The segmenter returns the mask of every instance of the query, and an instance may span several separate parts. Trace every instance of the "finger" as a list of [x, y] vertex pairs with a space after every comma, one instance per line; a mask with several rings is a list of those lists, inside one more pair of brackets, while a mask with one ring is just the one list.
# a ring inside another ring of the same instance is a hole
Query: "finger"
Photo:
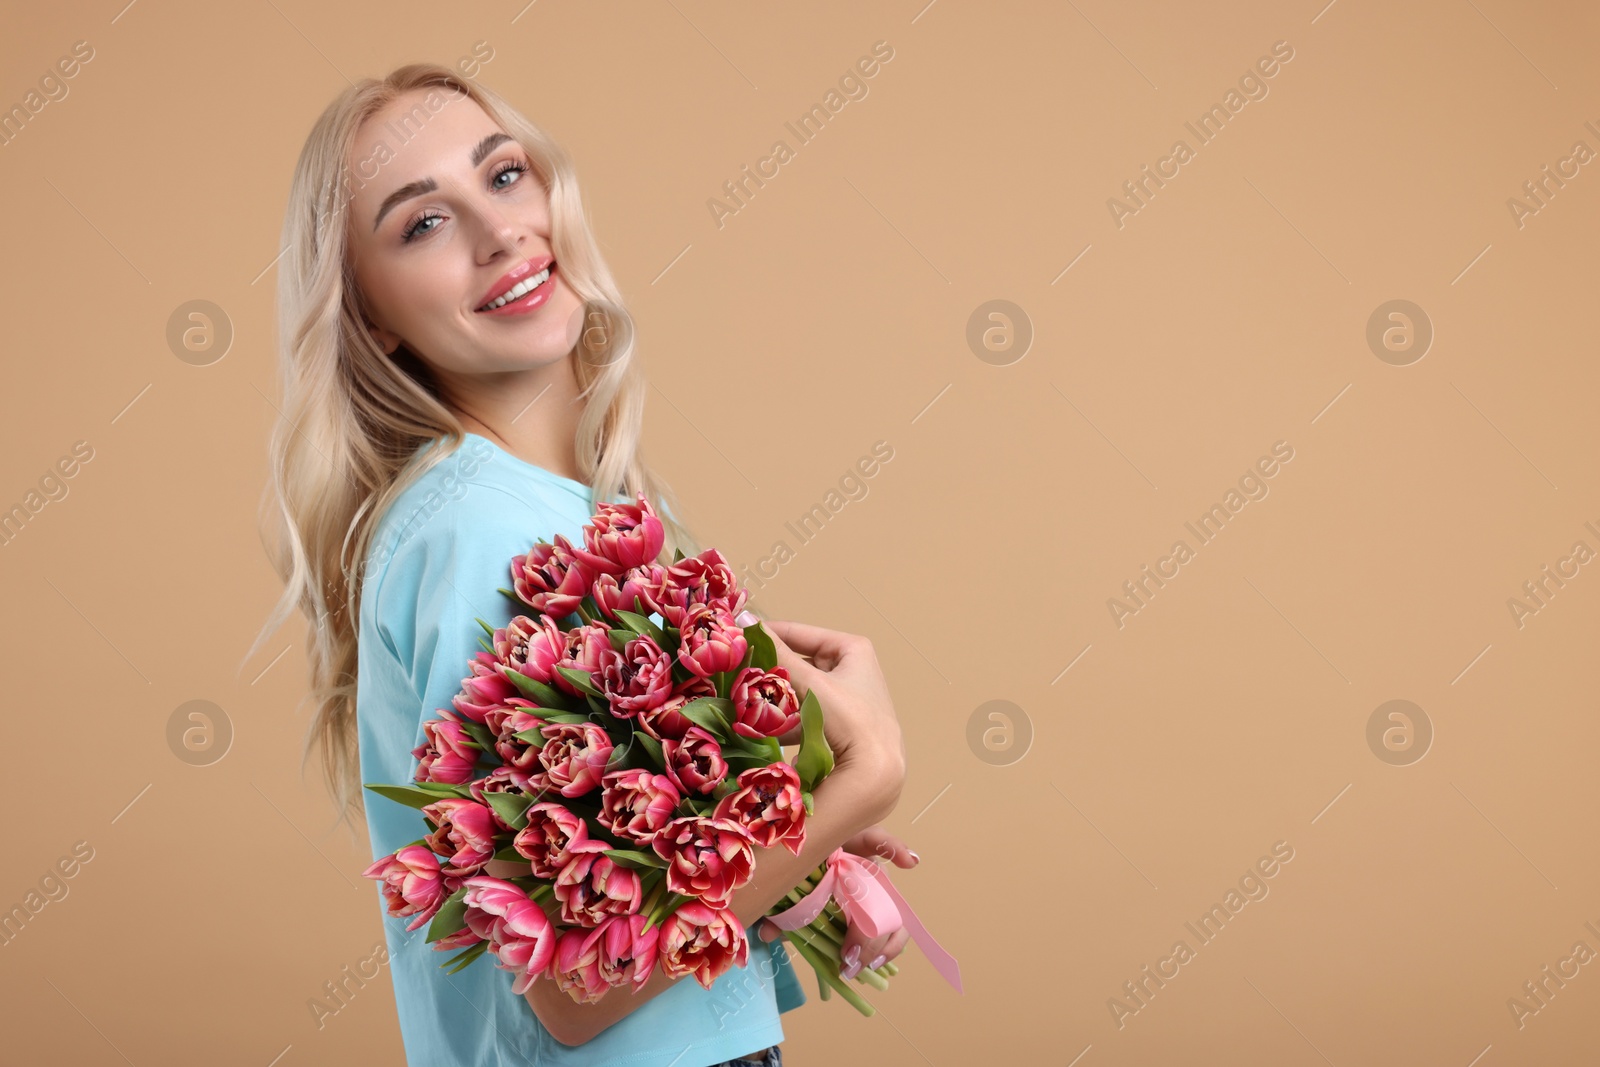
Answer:
[[903, 868], [913, 867], [919, 862], [919, 858], [904, 841], [880, 826], [874, 825], [860, 832], [850, 843], [853, 847], [848, 850], [863, 856], [870, 856]]
[[817, 668], [824, 671], [830, 670], [849, 655], [852, 646], [856, 640], [855, 635], [802, 623], [769, 619], [763, 621], [764, 627], [797, 654], [808, 657], [815, 662]]
[[910, 933], [908, 929], [901, 927], [889, 936], [886, 943], [879, 956], [869, 957], [864, 965], [869, 969], [876, 969], [884, 963], [896, 959], [910, 940]]
[[803, 699], [805, 695], [812, 687], [821, 671], [783, 640], [775, 629], [771, 620], [761, 619], [762, 627], [772, 639], [778, 665], [786, 670], [798, 696]]
[[763, 918], [759, 922], [757, 928], [757, 936], [764, 942], [770, 942], [781, 936], [782, 931], [768, 919]]
[[852, 926], [847, 929], [841, 949], [841, 962], [840, 977], [846, 979], [853, 979], [869, 961], [883, 954], [890, 935], [881, 935], [877, 937], [866, 937], [860, 929]]

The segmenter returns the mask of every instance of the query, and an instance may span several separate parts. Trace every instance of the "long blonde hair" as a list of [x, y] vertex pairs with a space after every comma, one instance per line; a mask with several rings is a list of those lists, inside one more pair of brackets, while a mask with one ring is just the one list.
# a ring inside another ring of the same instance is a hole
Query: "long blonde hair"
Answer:
[[[307, 619], [306, 648], [314, 710], [301, 757], [302, 774], [312, 749], [320, 749], [324, 779], [342, 820], [364, 817], [355, 713], [358, 618], [363, 568], [374, 527], [395, 497], [425, 471], [461, 447], [466, 429], [441, 400], [427, 365], [403, 345], [388, 357], [367, 331], [348, 253], [349, 159], [361, 123], [402, 94], [412, 90], [446, 91], [474, 101], [523, 147], [549, 194], [552, 248], [566, 283], [584, 300], [584, 329], [571, 355], [584, 406], [576, 436], [578, 465], [595, 502], [644, 491], [667, 527], [667, 558], [676, 548], [691, 556], [700, 550], [690, 533], [664, 512], [678, 512], [671, 489], [643, 462], [640, 440], [647, 383], [634, 357], [634, 324], [588, 225], [574, 168], [561, 147], [496, 93], [438, 64], [404, 64], [381, 79], [368, 78], [344, 91], [325, 109], [305, 141], [293, 174], [282, 233], [277, 298], [281, 415], [270, 440], [271, 479], [262, 503], [263, 540], [285, 588], [246, 658], [250, 658], [297, 606]], [[417, 464], [406, 466], [420, 444], [443, 439]]]

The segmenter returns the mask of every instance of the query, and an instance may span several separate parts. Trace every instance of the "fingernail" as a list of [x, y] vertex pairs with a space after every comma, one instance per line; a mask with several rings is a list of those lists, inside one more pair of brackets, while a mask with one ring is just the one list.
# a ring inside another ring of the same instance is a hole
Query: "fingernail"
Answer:
[[755, 624], [759, 619], [747, 609], [741, 611], [735, 618], [736, 623], [741, 627], [748, 627]]
[[908, 853], [915, 863], [920, 862], [920, 858], [916, 852], [912, 850], [908, 849]]
[[850, 963], [840, 972], [842, 979], [853, 979], [859, 971], [860, 967], [859, 961]]
[[883, 964], [886, 958], [885, 954], [878, 954], [868, 965], [868, 969], [875, 970]]
[[845, 966], [841, 971], [841, 977], [847, 979], [853, 978], [860, 969], [860, 945], [854, 945], [842, 955]]

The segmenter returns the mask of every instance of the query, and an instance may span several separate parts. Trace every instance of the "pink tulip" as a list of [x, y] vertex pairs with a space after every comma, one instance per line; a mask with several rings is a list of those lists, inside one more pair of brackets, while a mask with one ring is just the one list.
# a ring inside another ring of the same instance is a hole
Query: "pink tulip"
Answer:
[[631, 914], [638, 911], [642, 900], [640, 877], [636, 870], [621, 866], [600, 852], [610, 846], [602, 841], [590, 840], [571, 856], [554, 881], [554, 895], [560, 904], [560, 917], [563, 924], [596, 927], [608, 916]]
[[484, 940], [476, 934], [468, 926], [463, 926], [460, 930], [431, 942], [432, 948], [437, 951], [451, 951], [469, 947]]
[[590, 839], [584, 820], [559, 803], [545, 802], [531, 805], [526, 812], [527, 824], [513, 839], [513, 848], [531, 863], [533, 873], [541, 879], [554, 879], [572, 856], [575, 848]]
[[784, 667], [776, 666], [769, 671], [754, 667], [743, 668], [735, 678], [728, 692], [734, 707], [735, 720], [732, 728], [745, 738], [780, 737], [800, 724], [800, 701]]
[[637, 504], [601, 503], [591, 521], [583, 527], [585, 549], [573, 548], [574, 554], [597, 574], [617, 574], [655, 561], [664, 546], [665, 532], [663, 525], [641, 491], [636, 494]]
[[[596, 621], [575, 627], [565, 632], [561, 655], [554, 666], [586, 672], [595, 681], [607, 658], [615, 655], [608, 635], [610, 628], [603, 623]], [[581, 696], [582, 692], [564, 675], [553, 669], [553, 683], [564, 691], [574, 696]]]
[[605, 730], [593, 722], [577, 723], [547, 723], [540, 729], [546, 740], [538, 755], [539, 762], [545, 769], [548, 783], [565, 797], [571, 798], [583, 795], [599, 785], [613, 750], [612, 744]]
[[694, 605], [699, 603], [735, 616], [742, 610], [748, 598], [748, 591], [739, 585], [731, 567], [719, 549], [709, 548], [696, 555], [679, 560], [668, 568], [661, 596], [662, 616], [673, 626], [682, 628], [684, 615]]
[[658, 945], [661, 928], [659, 924], [643, 930], [648, 917], [643, 914], [636, 913], [625, 916], [614, 916], [605, 920], [597, 930], [598, 966], [600, 976], [611, 989], [632, 983], [635, 993], [647, 983], [653, 972], [658, 956]]
[[610, 988], [600, 971], [600, 957], [599, 930], [579, 927], [564, 930], [559, 937], [554, 958], [549, 966], [549, 977], [575, 1001], [581, 1004], [597, 1002]]
[[576, 556], [568, 539], [560, 534], [555, 534], [553, 543], [537, 542], [528, 553], [514, 557], [511, 566], [514, 591], [519, 599], [538, 612], [558, 620], [574, 613], [583, 597], [588, 593], [594, 575], [589, 567]]
[[491, 809], [485, 804], [464, 798], [444, 798], [424, 806], [420, 811], [438, 827], [424, 838], [426, 844], [437, 854], [450, 856], [449, 861], [440, 867], [443, 873], [451, 875], [475, 875], [493, 856], [496, 821]]
[[651, 562], [626, 571], [619, 575], [607, 573], [596, 576], [591, 587], [591, 596], [603, 614], [608, 618], [616, 619], [618, 609], [646, 616], [661, 613], [658, 599], [658, 592], [667, 575], [667, 568], [658, 563]]
[[508, 698], [520, 696], [520, 690], [498, 670], [498, 660], [488, 652], [478, 650], [469, 663], [473, 675], [462, 680], [462, 691], [452, 699], [452, 707], [465, 718], [482, 724], [490, 709], [504, 704]]
[[742, 924], [732, 911], [700, 901], [690, 901], [681, 906], [662, 923], [657, 952], [663, 971], [674, 980], [692, 974], [699, 983], [707, 989], [732, 966], [746, 966], [748, 959], [748, 942]]
[[491, 640], [497, 662], [502, 670], [508, 669], [545, 684], [560, 684], [565, 681], [555, 674], [554, 667], [565, 653], [567, 638], [555, 621], [542, 615], [536, 620], [523, 615], [509, 620], [506, 626], [495, 630]]
[[363, 873], [364, 877], [380, 880], [389, 915], [397, 917], [416, 916], [406, 930], [415, 930], [432, 919], [450, 893], [446, 891], [437, 856], [428, 849], [418, 845], [409, 845], [374, 862]]
[[769, 849], [780, 843], [798, 856], [805, 838], [806, 816], [800, 781], [795, 769], [786, 762], [779, 761], [765, 766], [750, 768], [736, 776], [737, 789], [724, 795], [714, 810], [713, 817], [737, 823], [749, 833], [756, 845]]
[[529, 898], [525, 892], [514, 884], [491, 877], [474, 877], [466, 880], [464, 897], [466, 925], [481, 938], [489, 942], [488, 950], [496, 956], [499, 967], [517, 974], [512, 990], [520, 996], [538, 975], [546, 969], [554, 957], [557, 938], [555, 928], [541, 907]]
[[710, 794], [727, 775], [728, 767], [721, 753], [721, 748], [711, 734], [699, 726], [691, 725], [681, 739], [665, 739], [661, 744], [668, 776], [685, 793]]
[[637, 720], [641, 729], [650, 736], [658, 740], [669, 738], [682, 738], [693, 723], [680, 713], [681, 708], [696, 699], [717, 696], [716, 687], [709, 678], [695, 675], [676, 686], [671, 697], [659, 707], [640, 713]]
[[669, 777], [641, 768], [608, 772], [602, 778], [602, 806], [598, 821], [616, 835], [645, 845], [672, 818], [681, 798], [678, 788]]
[[520, 697], [513, 697], [504, 705], [490, 709], [486, 714], [485, 725], [495, 736], [495, 751], [505, 764], [526, 775], [530, 775], [542, 769], [538, 761], [538, 753], [542, 743], [536, 744], [517, 738], [517, 734], [537, 729], [545, 725], [545, 720], [532, 713], [539, 710], [532, 702]]
[[753, 873], [755, 861], [752, 836], [739, 823], [716, 817], [686, 816], [674, 819], [658, 832], [651, 842], [652, 850], [669, 864], [666, 870], [666, 886], [673, 892], [697, 898], [713, 907], [726, 907], [735, 891], [747, 884]]
[[681, 641], [678, 653], [679, 662], [692, 673], [703, 676], [733, 670], [739, 666], [746, 654], [748, 646], [743, 631], [729, 612], [703, 604], [694, 604], [686, 611], [682, 619]]
[[432, 719], [423, 722], [425, 741], [412, 750], [412, 755], [420, 761], [414, 776], [414, 781], [464, 784], [473, 778], [479, 750], [458, 721], [451, 719]]
[[[542, 795], [540, 789], [530, 777], [512, 766], [502, 765], [468, 784], [474, 799], [491, 807], [487, 795], [493, 793], [522, 797], [536, 798]], [[514, 833], [515, 829], [503, 820], [497, 811], [493, 813], [498, 833]]]
[[673, 693], [672, 658], [647, 636], [640, 636], [629, 641], [620, 652], [608, 647], [600, 656], [600, 668], [593, 678], [595, 685], [605, 694], [611, 713], [619, 718], [630, 719], [645, 711], [652, 710], [669, 700]]

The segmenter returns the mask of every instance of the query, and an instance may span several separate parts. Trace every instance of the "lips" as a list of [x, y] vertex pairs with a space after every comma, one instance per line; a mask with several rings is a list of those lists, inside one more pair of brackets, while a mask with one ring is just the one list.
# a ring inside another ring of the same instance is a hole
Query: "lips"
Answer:
[[552, 256], [547, 255], [530, 259], [514, 267], [499, 279], [480, 299], [474, 310], [482, 313], [488, 304], [502, 296], [524, 280], [552, 266], [555, 262]]

